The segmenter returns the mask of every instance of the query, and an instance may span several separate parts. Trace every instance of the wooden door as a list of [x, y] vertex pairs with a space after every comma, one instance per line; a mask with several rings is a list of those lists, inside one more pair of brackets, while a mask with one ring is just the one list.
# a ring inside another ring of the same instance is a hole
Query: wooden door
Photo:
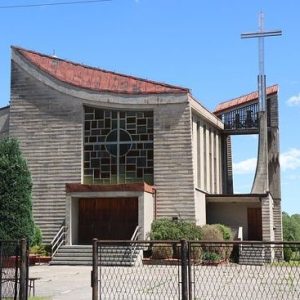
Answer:
[[90, 244], [93, 238], [96, 238], [104, 240], [113, 240], [130, 239], [138, 223], [138, 198], [99, 198], [97, 199], [79, 199], [79, 217], [78, 236], [80, 244]]
[[261, 241], [262, 239], [262, 217], [261, 208], [249, 208], [247, 209], [248, 225], [248, 240]]

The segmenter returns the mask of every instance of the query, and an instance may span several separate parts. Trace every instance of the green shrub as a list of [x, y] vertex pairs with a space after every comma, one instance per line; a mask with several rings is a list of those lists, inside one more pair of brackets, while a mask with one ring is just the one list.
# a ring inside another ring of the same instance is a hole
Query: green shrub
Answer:
[[195, 224], [195, 223], [183, 220], [178, 220], [174, 221], [166, 218], [164, 218], [153, 221], [151, 228], [150, 237], [151, 240], [179, 240], [183, 239], [192, 240], [201, 240], [202, 233], [200, 227]]
[[[227, 227], [220, 226], [220, 224], [216, 224], [212, 225], [204, 225], [202, 228], [203, 241], [213, 241], [220, 242], [224, 241], [224, 236], [227, 238], [230, 232], [227, 228]], [[231, 255], [233, 249], [232, 245], [218, 243], [216, 244], [204, 244], [203, 249], [204, 252], [210, 252], [218, 254], [222, 259], [228, 260]]]
[[200, 261], [202, 258], [202, 248], [199, 246], [191, 246], [190, 255], [192, 260], [193, 259], [195, 261]]
[[167, 244], [156, 244], [152, 249], [152, 256], [150, 256], [154, 259], [169, 259], [173, 257], [173, 250], [172, 246], [171, 246]]
[[291, 248], [289, 247], [285, 247], [284, 250], [284, 259], [286, 262], [290, 262], [292, 258], [293, 254], [293, 252]]
[[223, 234], [220, 229], [219, 225], [213, 224], [215, 225], [207, 225], [209, 224], [202, 226], [202, 239], [205, 241], [224, 241]]
[[34, 225], [34, 232], [31, 245], [33, 246], [37, 245], [41, 245], [42, 243], [42, 234], [40, 229], [35, 223]]
[[48, 254], [43, 245], [35, 245], [31, 247], [30, 248], [30, 254], [34, 254], [43, 256], [47, 256]]
[[219, 228], [223, 236], [223, 239], [226, 241], [231, 241], [233, 238], [233, 234], [231, 228], [228, 227], [222, 224], [216, 224]]
[[221, 257], [219, 253], [213, 252], [207, 251], [209, 252], [204, 252], [203, 257], [202, 256], [203, 260], [208, 261], [214, 262], [219, 261], [220, 261]]

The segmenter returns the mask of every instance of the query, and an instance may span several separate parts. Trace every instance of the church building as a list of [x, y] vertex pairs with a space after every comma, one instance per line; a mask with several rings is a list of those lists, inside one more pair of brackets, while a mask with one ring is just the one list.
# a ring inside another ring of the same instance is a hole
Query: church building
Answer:
[[222, 103], [212, 113], [195, 99], [188, 88], [176, 86], [103, 70], [17, 47], [12, 47], [11, 74], [11, 97], [9, 106], [0, 108], [0, 139], [8, 136], [17, 138], [32, 175], [33, 186], [32, 195], [34, 220], [41, 229], [45, 243], [49, 243], [64, 224], [67, 228], [66, 244], [89, 244], [93, 238], [106, 239], [130, 239], [138, 225], [141, 229], [140, 239], [146, 239], [152, 222], [156, 218], [181, 218], [195, 221], [198, 225], [220, 223], [230, 226], [238, 238], [238, 230], [242, 228], [244, 240], [282, 240], [280, 181], [277, 85], [267, 88], [268, 120], [268, 154], [265, 158], [268, 166], [267, 187], [254, 189], [248, 194], [233, 194], [231, 134], [261, 134], [258, 115], [258, 96], [256, 92]]

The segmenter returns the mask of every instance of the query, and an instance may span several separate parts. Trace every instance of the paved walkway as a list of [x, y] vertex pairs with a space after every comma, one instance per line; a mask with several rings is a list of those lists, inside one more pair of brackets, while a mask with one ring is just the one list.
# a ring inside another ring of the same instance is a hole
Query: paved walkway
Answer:
[[[264, 300], [279, 300], [286, 299], [293, 300], [300, 299], [300, 266], [279, 265], [251, 266], [232, 264], [219, 265], [218, 267], [198, 265], [192, 267], [192, 283], [193, 295], [198, 299], [230, 300], [235, 299], [251, 300], [255, 299]], [[101, 267], [101, 287], [102, 299], [117, 300], [143, 300], [154, 299], [158, 300], [177, 299], [180, 293], [179, 283], [180, 271], [177, 266], [167, 266], [157, 265], [147, 266], [139, 265], [135, 267]], [[53, 266], [42, 265], [30, 267], [30, 277], [40, 277], [36, 282], [36, 296], [44, 296], [50, 299], [77, 300], [87, 300], [91, 299], [92, 290], [90, 286], [91, 267], [83, 266]]]
[[49, 297], [49, 299], [54, 300], [58, 299], [61, 300], [86, 300], [91, 299], [92, 291], [90, 283], [91, 273], [92, 268], [87, 266], [58, 266], [38, 265], [36, 266], [31, 266], [29, 272], [29, 277], [39, 277], [40, 279], [35, 282], [35, 295]]

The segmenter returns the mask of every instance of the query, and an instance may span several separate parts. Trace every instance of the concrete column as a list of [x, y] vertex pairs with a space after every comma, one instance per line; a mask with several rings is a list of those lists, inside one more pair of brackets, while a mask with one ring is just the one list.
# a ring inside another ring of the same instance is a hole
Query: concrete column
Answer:
[[72, 243], [72, 198], [70, 194], [67, 194], [66, 199], [66, 225], [66, 232], [65, 241], [66, 245], [71, 245]]
[[274, 224], [274, 235], [275, 241], [282, 241], [283, 237], [282, 228], [282, 218], [281, 203], [281, 199], [274, 199], [274, 208], [273, 212]]
[[203, 126], [203, 122], [201, 120], [199, 133], [200, 153], [200, 189], [203, 190], [205, 189], [204, 184], [204, 176], [206, 176], [204, 168], [204, 158], [205, 160], [204, 153], [204, 136], [203, 132], [204, 132]]
[[198, 180], [197, 180], [199, 175], [198, 174], [198, 150], [197, 152], [198, 146], [197, 127], [197, 120], [194, 116], [192, 119], [192, 147], [193, 163], [194, 179], [194, 183], [195, 187], [198, 187]]
[[274, 241], [274, 232], [273, 213], [273, 201], [272, 197], [269, 192], [266, 197], [261, 198], [262, 216], [262, 235], [263, 241]]
[[216, 179], [216, 193], [220, 193], [220, 179], [221, 181], [220, 174], [220, 138], [218, 132], [216, 135], [216, 150], [215, 148], [216, 154], [216, 175], [215, 173]]
[[211, 161], [210, 163], [211, 165], [211, 188], [210, 193], [214, 194], [215, 192], [215, 162], [214, 158], [215, 154], [215, 134], [213, 128], [211, 131], [211, 153], [210, 157]]
[[265, 193], [269, 191], [268, 167], [268, 153], [267, 130], [267, 115], [265, 111], [261, 111], [260, 113], [259, 111], [259, 134], [258, 155], [257, 164], [255, 176], [253, 184], [251, 193]]
[[205, 156], [206, 162], [206, 170], [205, 174], [206, 178], [206, 185], [205, 190], [210, 193], [211, 177], [211, 172], [209, 155], [210, 147], [210, 133], [208, 128], [206, 128], [206, 158]]

